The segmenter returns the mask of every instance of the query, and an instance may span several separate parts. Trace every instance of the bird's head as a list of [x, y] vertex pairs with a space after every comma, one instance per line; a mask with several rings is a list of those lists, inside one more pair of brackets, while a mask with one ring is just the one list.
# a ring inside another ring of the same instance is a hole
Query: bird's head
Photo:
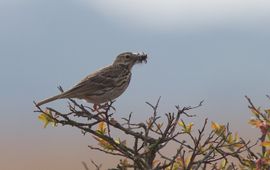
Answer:
[[130, 69], [137, 63], [147, 62], [147, 54], [143, 53], [139, 54], [141, 53], [124, 52], [124, 53], [119, 54], [115, 60], [113, 64], [114, 65], [121, 64], [119, 65], [124, 65], [128, 67]]

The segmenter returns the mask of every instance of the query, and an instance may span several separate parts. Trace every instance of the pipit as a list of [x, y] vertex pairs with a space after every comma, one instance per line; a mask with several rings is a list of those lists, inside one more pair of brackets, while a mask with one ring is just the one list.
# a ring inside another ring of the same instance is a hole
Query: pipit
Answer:
[[147, 62], [147, 55], [143, 53], [141, 54], [139, 53], [125, 52], [118, 55], [115, 60], [112, 64], [93, 73], [89, 75], [82, 80], [76, 85], [72, 88], [58, 95], [48, 98], [36, 104], [39, 106], [58, 99], [70, 98], [74, 98], [83, 99], [90, 103], [97, 105], [111, 101], [115, 99], [121, 95], [127, 88], [130, 82], [131, 78], [131, 70], [134, 65], [138, 63]]

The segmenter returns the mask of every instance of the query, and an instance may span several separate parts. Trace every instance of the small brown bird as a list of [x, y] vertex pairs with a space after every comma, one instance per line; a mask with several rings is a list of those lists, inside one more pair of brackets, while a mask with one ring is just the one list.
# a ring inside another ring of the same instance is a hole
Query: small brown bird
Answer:
[[129, 84], [131, 77], [131, 70], [133, 66], [137, 63], [147, 62], [147, 55], [143, 53], [141, 54], [139, 53], [125, 52], [118, 55], [115, 60], [112, 64], [93, 73], [89, 75], [79, 82], [79, 83], [69, 90], [60, 94], [44, 100], [36, 104], [39, 106], [58, 99], [69, 98], [74, 98], [83, 99], [87, 101], [96, 105], [110, 101], [120, 96], [127, 88]]

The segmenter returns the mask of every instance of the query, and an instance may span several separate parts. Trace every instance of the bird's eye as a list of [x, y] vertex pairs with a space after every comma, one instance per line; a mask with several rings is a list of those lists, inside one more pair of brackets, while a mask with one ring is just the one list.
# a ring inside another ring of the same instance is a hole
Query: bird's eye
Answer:
[[128, 55], [126, 55], [126, 58], [129, 59], [131, 57]]

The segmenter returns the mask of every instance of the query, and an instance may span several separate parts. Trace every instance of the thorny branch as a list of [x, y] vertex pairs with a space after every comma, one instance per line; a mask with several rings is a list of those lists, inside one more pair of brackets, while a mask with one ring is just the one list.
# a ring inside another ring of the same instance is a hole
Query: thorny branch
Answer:
[[[165, 120], [159, 115], [158, 110], [160, 102], [160, 97], [154, 106], [148, 102], [145, 103], [152, 109], [151, 115], [147, 121], [138, 123], [132, 121], [132, 113], [129, 114], [127, 118], [122, 118], [121, 123], [112, 117], [117, 110], [112, 106], [113, 102], [102, 105], [96, 110], [92, 108], [78, 103], [74, 99], [69, 99], [68, 108], [67, 113], [63, 113], [53, 108], [48, 107], [44, 109], [36, 105], [36, 112], [47, 115], [54, 123], [63, 125], [71, 126], [80, 129], [84, 135], [89, 134], [93, 136], [97, 141], [100, 146], [96, 147], [89, 145], [90, 149], [99, 151], [111, 155], [125, 158], [117, 165], [115, 169], [123, 169], [132, 168], [136, 170], [164, 170], [174, 170], [176, 166], [180, 169], [209, 169], [217, 166], [218, 161], [224, 160], [228, 161], [228, 157], [237, 159], [241, 164], [245, 165], [241, 153], [246, 152], [254, 157], [256, 156], [250, 149], [255, 145], [250, 145], [250, 142], [246, 142], [242, 139], [236, 139], [232, 140], [232, 134], [229, 129], [229, 125], [218, 127], [206, 135], [206, 127], [209, 119], [205, 119], [203, 125], [196, 134], [192, 128], [193, 124], [186, 124], [183, 120], [183, 115], [187, 118], [195, 117], [195, 115], [189, 114], [188, 111], [201, 107], [203, 102], [202, 100], [197, 106], [181, 107], [175, 105], [176, 113], [165, 113]], [[126, 139], [117, 139], [116, 133], [111, 133], [110, 127], [121, 133], [126, 134]], [[167, 146], [175, 146], [176, 153], [169, 155], [164, 151]], [[92, 163], [98, 170], [101, 166], [92, 161]], [[251, 109], [256, 109], [249, 99]], [[236, 167], [235, 163], [231, 163], [229, 167]], [[85, 169], [89, 169], [87, 165], [83, 163]], [[59, 87], [60, 91], [63, 92], [63, 88]], [[104, 122], [106, 126], [101, 126]]]

